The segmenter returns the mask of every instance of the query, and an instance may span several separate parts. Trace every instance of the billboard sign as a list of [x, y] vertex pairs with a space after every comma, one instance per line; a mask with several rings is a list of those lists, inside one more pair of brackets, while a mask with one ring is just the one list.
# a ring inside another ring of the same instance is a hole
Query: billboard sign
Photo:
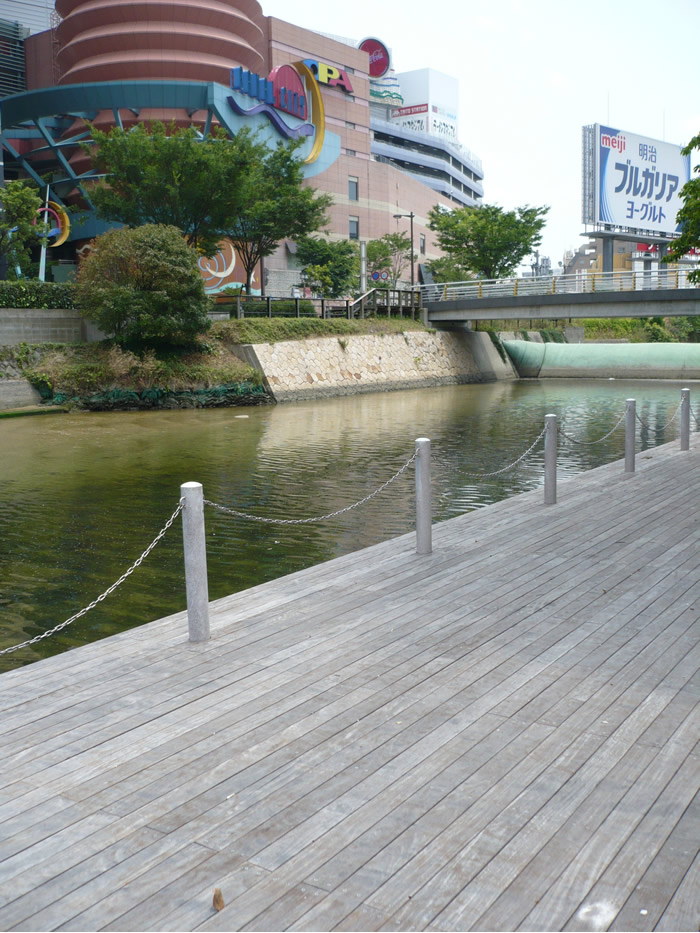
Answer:
[[644, 231], [667, 237], [678, 232], [676, 216], [683, 204], [679, 194], [690, 177], [690, 158], [681, 154], [682, 147], [598, 124], [584, 128], [583, 191], [583, 223]]
[[453, 141], [457, 141], [457, 117], [455, 113], [442, 107], [435, 105], [431, 105], [431, 122], [429, 131], [432, 135], [445, 137]]
[[389, 52], [385, 44], [376, 38], [371, 37], [365, 39], [359, 44], [358, 48], [363, 51], [367, 52], [369, 56], [369, 72], [370, 78], [377, 78], [382, 77], [388, 72], [390, 65], [390, 57]]
[[418, 105], [400, 107], [391, 111], [391, 122], [399, 126], [416, 132], [427, 133], [429, 126], [429, 107], [427, 103]]

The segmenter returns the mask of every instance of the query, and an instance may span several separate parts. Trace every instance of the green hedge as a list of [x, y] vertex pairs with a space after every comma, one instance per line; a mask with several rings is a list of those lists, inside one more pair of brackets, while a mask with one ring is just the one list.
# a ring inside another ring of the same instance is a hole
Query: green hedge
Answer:
[[198, 389], [180, 390], [170, 390], [154, 387], [137, 391], [115, 388], [102, 392], [80, 396], [57, 392], [52, 396], [45, 396], [51, 405], [61, 406], [65, 405], [93, 411], [123, 411], [142, 409], [202, 408], [260, 404], [270, 403], [271, 399], [261, 387], [247, 382], [243, 382]]
[[70, 309], [75, 309], [74, 290], [72, 283], [50, 283], [27, 279], [15, 281], [0, 281], [0, 307], [7, 308]]

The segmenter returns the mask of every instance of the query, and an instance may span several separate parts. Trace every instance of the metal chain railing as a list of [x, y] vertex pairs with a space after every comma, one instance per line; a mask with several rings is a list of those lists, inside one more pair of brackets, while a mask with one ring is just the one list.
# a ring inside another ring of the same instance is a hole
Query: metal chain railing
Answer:
[[547, 427], [545, 426], [535, 440], [525, 452], [513, 462], [505, 467], [495, 471], [482, 473], [480, 472], [473, 472], [460, 469], [460, 474], [473, 477], [487, 478], [507, 472], [512, 469], [525, 459], [535, 448], [546, 432]]
[[94, 608], [114, 591], [142, 564], [143, 560], [147, 557], [169, 529], [183, 508], [183, 501], [181, 498], [176, 509], [154, 539], [138, 558], [122, 575], [118, 580], [88, 605], [57, 626], [19, 644], [0, 650], [0, 655], [7, 654], [36, 643], [48, 637], [65, 628]]
[[655, 428], [648, 424], [641, 418], [639, 414], [635, 412], [636, 420], [645, 428], [649, 430], [662, 430], [669, 426], [676, 418], [680, 412], [682, 404], [681, 401], [674, 413], [668, 421], [663, 425], [659, 428]]
[[319, 516], [301, 519], [277, 519], [258, 516], [230, 508], [207, 499], [203, 500], [205, 504], [225, 513], [241, 518], [262, 523], [282, 525], [298, 525], [316, 523], [347, 513], [369, 501], [377, 496], [400, 476], [415, 460], [417, 456], [417, 451], [394, 475], [373, 492], [351, 505], [330, 513]]
[[691, 407], [689, 410], [693, 417], [697, 426], [700, 427], [700, 421], [695, 413]]
[[625, 421], [625, 412], [610, 431], [603, 436], [593, 441], [586, 441], [580, 440], [570, 435], [559, 425], [558, 433], [571, 442], [584, 446], [594, 445], [608, 439], [618, 428]]

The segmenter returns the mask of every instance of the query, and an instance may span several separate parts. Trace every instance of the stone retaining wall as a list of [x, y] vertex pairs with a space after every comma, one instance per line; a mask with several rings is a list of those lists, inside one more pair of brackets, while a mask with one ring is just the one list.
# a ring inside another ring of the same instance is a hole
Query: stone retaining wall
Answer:
[[240, 355], [251, 365], [263, 372], [268, 390], [277, 401], [297, 400], [409, 388], [489, 381], [516, 377], [509, 362], [504, 363], [487, 334], [465, 331], [411, 331], [396, 335], [371, 335], [321, 338], [250, 345], [240, 348]]

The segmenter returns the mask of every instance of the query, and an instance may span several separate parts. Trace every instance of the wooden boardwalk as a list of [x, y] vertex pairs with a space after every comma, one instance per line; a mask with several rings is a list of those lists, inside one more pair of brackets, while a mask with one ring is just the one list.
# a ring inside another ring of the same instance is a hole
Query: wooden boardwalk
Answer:
[[[693, 930], [700, 924], [699, 720], [700, 608], [700, 439], [694, 434], [692, 451], [680, 454], [677, 442], [638, 456], [638, 473], [625, 478], [619, 461], [559, 485], [559, 505], [544, 507], [541, 491], [522, 495], [435, 527], [433, 555], [416, 557], [413, 535], [400, 538], [212, 603], [212, 641], [189, 645], [183, 613], [0, 677], [0, 930]], [[216, 913], [211, 894], [219, 887], [226, 906]]]

